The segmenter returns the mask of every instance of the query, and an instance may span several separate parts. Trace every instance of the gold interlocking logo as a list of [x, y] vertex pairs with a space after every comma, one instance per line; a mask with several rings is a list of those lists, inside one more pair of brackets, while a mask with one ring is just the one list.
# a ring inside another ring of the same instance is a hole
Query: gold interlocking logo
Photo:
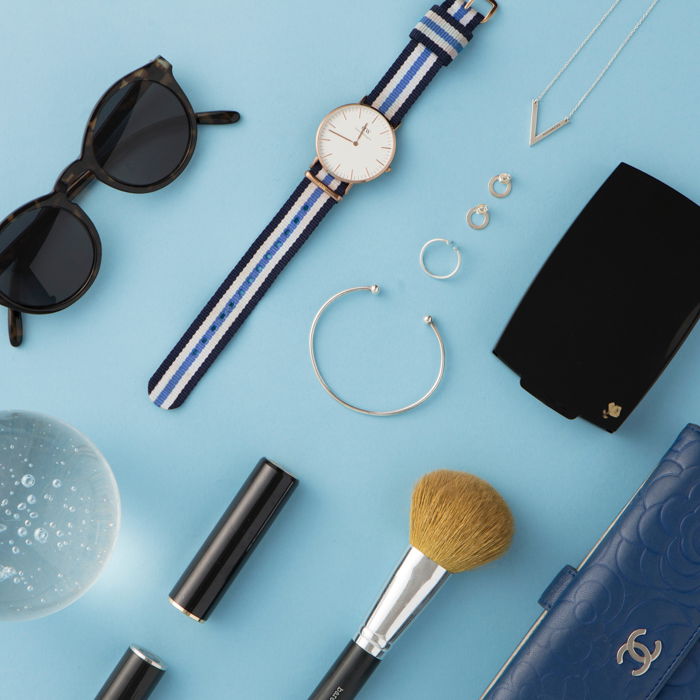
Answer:
[[625, 653], [629, 653], [630, 657], [642, 666], [631, 671], [631, 675], [636, 676], [644, 675], [649, 669], [651, 665], [659, 656], [662, 650], [662, 643], [658, 640], [655, 642], [654, 651], [651, 653], [647, 646], [640, 642], [636, 641], [638, 637], [646, 635], [647, 629], [639, 629], [632, 632], [625, 643], [617, 650], [617, 663], [622, 665]]
[[620, 418], [622, 410], [622, 406], [618, 405], [614, 402], [609, 402], [608, 407], [602, 411], [602, 415], [604, 419], [613, 418]]

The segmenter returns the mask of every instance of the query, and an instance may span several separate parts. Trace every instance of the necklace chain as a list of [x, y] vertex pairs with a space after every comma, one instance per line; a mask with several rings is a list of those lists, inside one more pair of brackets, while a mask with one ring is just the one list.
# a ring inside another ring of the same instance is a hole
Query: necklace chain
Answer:
[[[643, 23], [659, 1], [660, 0], [653, 0], [637, 22], [616, 50], [590, 86], [567, 115], [566, 119], [570, 120], [574, 114], [584, 102], [606, 73], [622, 51]], [[619, 4], [622, 0], [615, 0], [593, 28], [536, 99], [539, 103], [579, 54], [613, 11]]]

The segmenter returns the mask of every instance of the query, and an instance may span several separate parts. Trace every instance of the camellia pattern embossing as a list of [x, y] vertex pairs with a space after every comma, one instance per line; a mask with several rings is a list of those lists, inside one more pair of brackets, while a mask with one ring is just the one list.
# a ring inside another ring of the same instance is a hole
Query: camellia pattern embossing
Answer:
[[489, 700], [558, 700], [562, 698], [593, 700], [612, 698], [619, 700], [696, 700], [700, 695], [700, 491], [700, 427], [691, 424], [683, 430], [663, 460], [578, 569], [567, 568], [557, 578], [562, 583], [549, 587], [545, 612], [484, 695]]
[[[149, 381], [148, 390], [150, 399], [161, 408], [172, 409], [180, 406], [249, 315], [267, 290], [332, 207], [343, 198], [349, 188], [348, 183], [336, 179], [315, 162], [309, 172], [270, 224], [255, 241], [215, 293]], [[410, 33], [411, 41], [377, 86], [363, 102], [381, 112], [395, 129], [441, 67], [448, 65], [470, 41], [474, 29], [485, 17], [460, 0], [449, 0], [433, 7]]]

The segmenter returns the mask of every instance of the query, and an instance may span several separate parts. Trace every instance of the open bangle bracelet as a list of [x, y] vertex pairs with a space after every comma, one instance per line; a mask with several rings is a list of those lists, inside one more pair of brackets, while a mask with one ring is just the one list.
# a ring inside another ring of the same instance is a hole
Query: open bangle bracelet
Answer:
[[333, 391], [320, 372], [315, 355], [315, 332], [320, 318], [332, 303], [343, 296], [358, 291], [369, 291], [373, 294], [379, 294], [380, 286], [376, 285], [353, 287], [342, 291], [329, 298], [321, 307], [313, 319], [309, 334], [309, 353], [314, 372], [323, 389], [337, 402], [349, 409], [365, 415], [378, 416], [389, 416], [401, 414], [413, 409], [425, 402], [436, 390], [441, 382], [444, 375], [445, 359], [445, 350], [441, 336], [431, 316], [425, 316], [423, 320], [431, 329], [434, 333], [438, 343], [440, 355], [440, 363], [437, 377], [427, 392], [419, 399], [403, 407], [387, 411], [377, 411], [364, 409], [349, 403], [341, 398]]

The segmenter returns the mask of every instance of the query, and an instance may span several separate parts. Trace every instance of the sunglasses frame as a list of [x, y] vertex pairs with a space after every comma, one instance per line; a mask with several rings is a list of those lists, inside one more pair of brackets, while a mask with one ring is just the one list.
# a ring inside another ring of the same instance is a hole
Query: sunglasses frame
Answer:
[[[8, 330], [11, 344], [16, 347], [21, 343], [23, 332], [20, 312], [40, 315], [58, 312], [69, 307], [81, 298], [92, 285], [99, 272], [102, 256], [101, 240], [96, 228], [84, 210], [72, 200], [89, 184], [96, 179], [118, 190], [133, 193], [148, 193], [159, 190], [173, 182], [189, 164], [195, 149], [199, 124], [231, 124], [239, 121], [240, 115], [235, 111], [196, 112], [174, 77], [171, 64], [161, 56], [131, 72], [113, 84], [98, 101], [91, 114], [84, 134], [81, 154], [79, 158], [67, 166], [59, 176], [51, 193], [29, 202], [13, 212], [0, 222], [0, 229], [26, 212], [48, 207], [63, 209], [75, 217], [85, 226], [93, 246], [94, 258], [90, 273], [79, 289], [66, 299], [58, 303], [40, 307], [33, 307], [17, 303], [0, 292], [0, 305], [8, 307]], [[181, 160], [168, 176], [148, 185], [136, 186], [125, 183], [113, 177], [98, 163], [94, 149], [95, 125], [99, 114], [105, 103], [118, 91], [128, 85], [140, 81], [149, 81], [157, 83], [171, 91], [180, 102], [187, 116], [189, 128], [189, 140]]]

